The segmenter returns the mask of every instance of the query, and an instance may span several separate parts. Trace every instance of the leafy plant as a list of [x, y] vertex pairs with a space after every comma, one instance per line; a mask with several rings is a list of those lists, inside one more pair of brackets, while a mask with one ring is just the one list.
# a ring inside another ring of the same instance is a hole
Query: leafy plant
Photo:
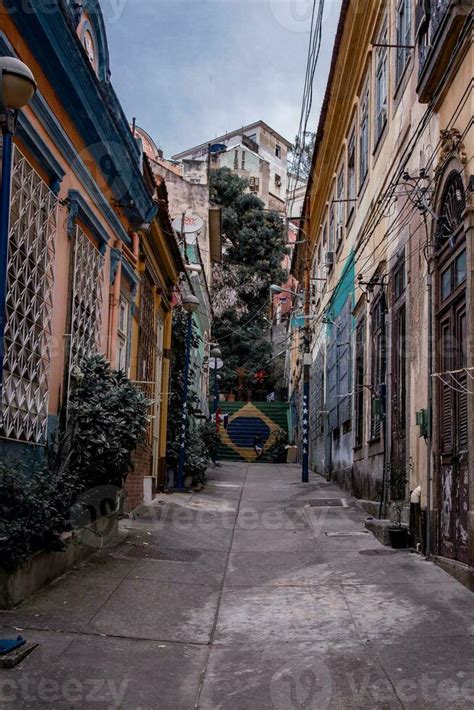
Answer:
[[85, 361], [74, 373], [67, 414], [67, 425], [64, 431], [58, 433], [57, 444], [49, 452], [48, 463], [32, 471], [14, 464], [0, 464], [0, 567], [15, 569], [36, 552], [42, 549], [63, 549], [61, 534], [81, 523], [82, 493], [98, 487], [121, 487], [131, 467], [131, 454], [147, 424], [148, 402], [140, 390], [127, 380], [122, 373], [113, 371], [102, 356], [95, 356]]
[[208, 458], [212, 459], [215, 454], [220, 441], [215, 422], [209, 421], [202, 425], [199, 430], [200, 436], [204, 446], [207, 453]]
[[78, 480], [69, 473], [54, 477], [47, 468], [36, 470], [29, 476], [24, 468], [0, 464], [0, 566], [11, 570], [16, 568], [37, 551], [44, 549], [64, 549], [60, 536], [69, 528], [71, 508], [78, 488]]
[[67, 470], [77, 476], [83, 483], [84, 489], [107, 485], [121, 487], [132, 467], [131, 456], [147, 426], [149, 402], [143, 393], [120, 371], [113, 370], [103, 356], [94, 356], [84, 361], [72, 374], [72, 386], [68, 408], [68, 421], [66, 430], [60, 439], [56, 466], [59, 471]]
[[[182, 399], [184, 379], [184, 370], [187, 324], [187, 313], [179, 306], [173, 310], [172, 351], [170, 386], [171, 390], [168, 421], [167, 465], [176, 475], [178, 467], [180, 447], [180, 437], [182, 421]], [[192, 486], [204, 482], [209, 459], [207, 448], [194, 424], [194, 417], [199, 406], [199, 398], [193, 386], [196, 376], [195, 369], [191, 365], [189, 373], [188, 412], [188, 425], [185, 444], [185, 478], [192, 478]], [[200, 340], [193, 327], [191, 338], [191, 345], [194, 349], [199, 346]]]
[[270, 458], [273, 463], [285, 463], [287, 459], [287, 455], [288, 435], [286, 431], [280, 428], [272, 445], [270, 446], [267, 452]]

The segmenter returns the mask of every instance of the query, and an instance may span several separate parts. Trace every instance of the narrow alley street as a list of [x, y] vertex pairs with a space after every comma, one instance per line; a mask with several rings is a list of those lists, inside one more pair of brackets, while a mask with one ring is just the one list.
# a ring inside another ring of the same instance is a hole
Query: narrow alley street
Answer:
[[138, 518], [126, 521], [120, 544], [96, 554], [87, 565], [66, 575], [14, 611], [0, 613], [1, 632], [18, 631], [39, 647], [18, 667], [1, 673], [0, 707], [25, 708], [125, 708], [137, 710], [275, 710], [351, 708], [469, 708], [474, 704], [474, 612], [471, 593], [434, 565], [411, 552], [385, 549], [364, 528], [364, 513], [334, 485], [315, 475], [305, 487], [299, 483], [299, 466], [226, 464], [210, 473], [210, 482], [202, 493], [161, 496]]

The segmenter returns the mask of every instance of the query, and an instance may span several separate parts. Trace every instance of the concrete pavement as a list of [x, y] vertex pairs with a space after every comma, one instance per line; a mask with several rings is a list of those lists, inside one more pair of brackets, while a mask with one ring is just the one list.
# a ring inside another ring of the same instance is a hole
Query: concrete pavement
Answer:
[[125, 708], [135, 710], [304, 710], [474, 707], [474, 596], [440, 569], [413, 553], [384, 549], [364, 528], [365, 514], [335, 486], [314, 475], [308, 485], [300, 484], [298, 466], [227, 464], [210, 472], [210, 483], [201, 494], [162, 496], [135, 521], [125, 521], [121, 542], [54, 583], [16, 610], [0, 613], [1, 637], [20, 633], [41, 645], [14, 671], [0, 671], [0, 708]]

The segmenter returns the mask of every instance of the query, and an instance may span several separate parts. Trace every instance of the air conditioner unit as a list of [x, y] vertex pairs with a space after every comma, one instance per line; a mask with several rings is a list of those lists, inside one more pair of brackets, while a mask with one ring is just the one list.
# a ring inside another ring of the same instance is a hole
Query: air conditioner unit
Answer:
[[325, 268], [329, 270], [334, 266], [334, 260], [335, 262], [334, 256], [334, 252], [332, 251], [327, 251], [325, 257]]

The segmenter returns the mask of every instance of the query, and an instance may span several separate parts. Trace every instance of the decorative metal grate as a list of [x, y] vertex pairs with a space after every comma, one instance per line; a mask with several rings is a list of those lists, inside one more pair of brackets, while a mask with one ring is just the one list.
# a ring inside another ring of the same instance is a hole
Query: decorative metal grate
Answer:
[[19, 150], [15, 148], [13, 158], [9, 253], [6, 309], [5, 354], [3, 365], [4, 379], [2, 402], [3, 414], [0, 431], [2, 437], [42, 445], [46, 444], [49, 388], [48, 383], [51, 355], [53, 297], [54, 253], [57, 218], [57, 199]]
[[154, 303], [153, 282], [148, 270], [145, 270], [142, 276], [141, 283], [140, 322], [139, 363], [139, 376], [142, 381], [152, 381], [154, 376], [154, 367], [156, 355], [156, 341]]
[[143, 393], [149, 401], [148, 412], [148, 422], [146, 430], [141, 437], [141, 443], [146, 443], [150, 444], [152, 440], [153, 429], [155, 422], [157, 407], [157, 396], [159, 396], [156, 391], [156, 383], [149, 381], [140, 381], [134, 380], [133, 382]]
[[100, 352], [102, 316], [104, 281], [104, 257], [79, 226], [77, 226], [74, 247], [73, 287], [72, 298], [70, 349], [69, 371], [79, 364], [81, 360], [94, 354]]
[[127, 557], [163, 561], [183, 563], [194, 563], [201, 557], [202, 553], [197, 550], [161, 548], [158, 544], [148, 543], [145, 545], [132, 545], [127, 551]]
[[319, 499], [317, 500], [311, 500], [305, 502], [311, 507], [343, 507], [343, 503], [341, 499]]

